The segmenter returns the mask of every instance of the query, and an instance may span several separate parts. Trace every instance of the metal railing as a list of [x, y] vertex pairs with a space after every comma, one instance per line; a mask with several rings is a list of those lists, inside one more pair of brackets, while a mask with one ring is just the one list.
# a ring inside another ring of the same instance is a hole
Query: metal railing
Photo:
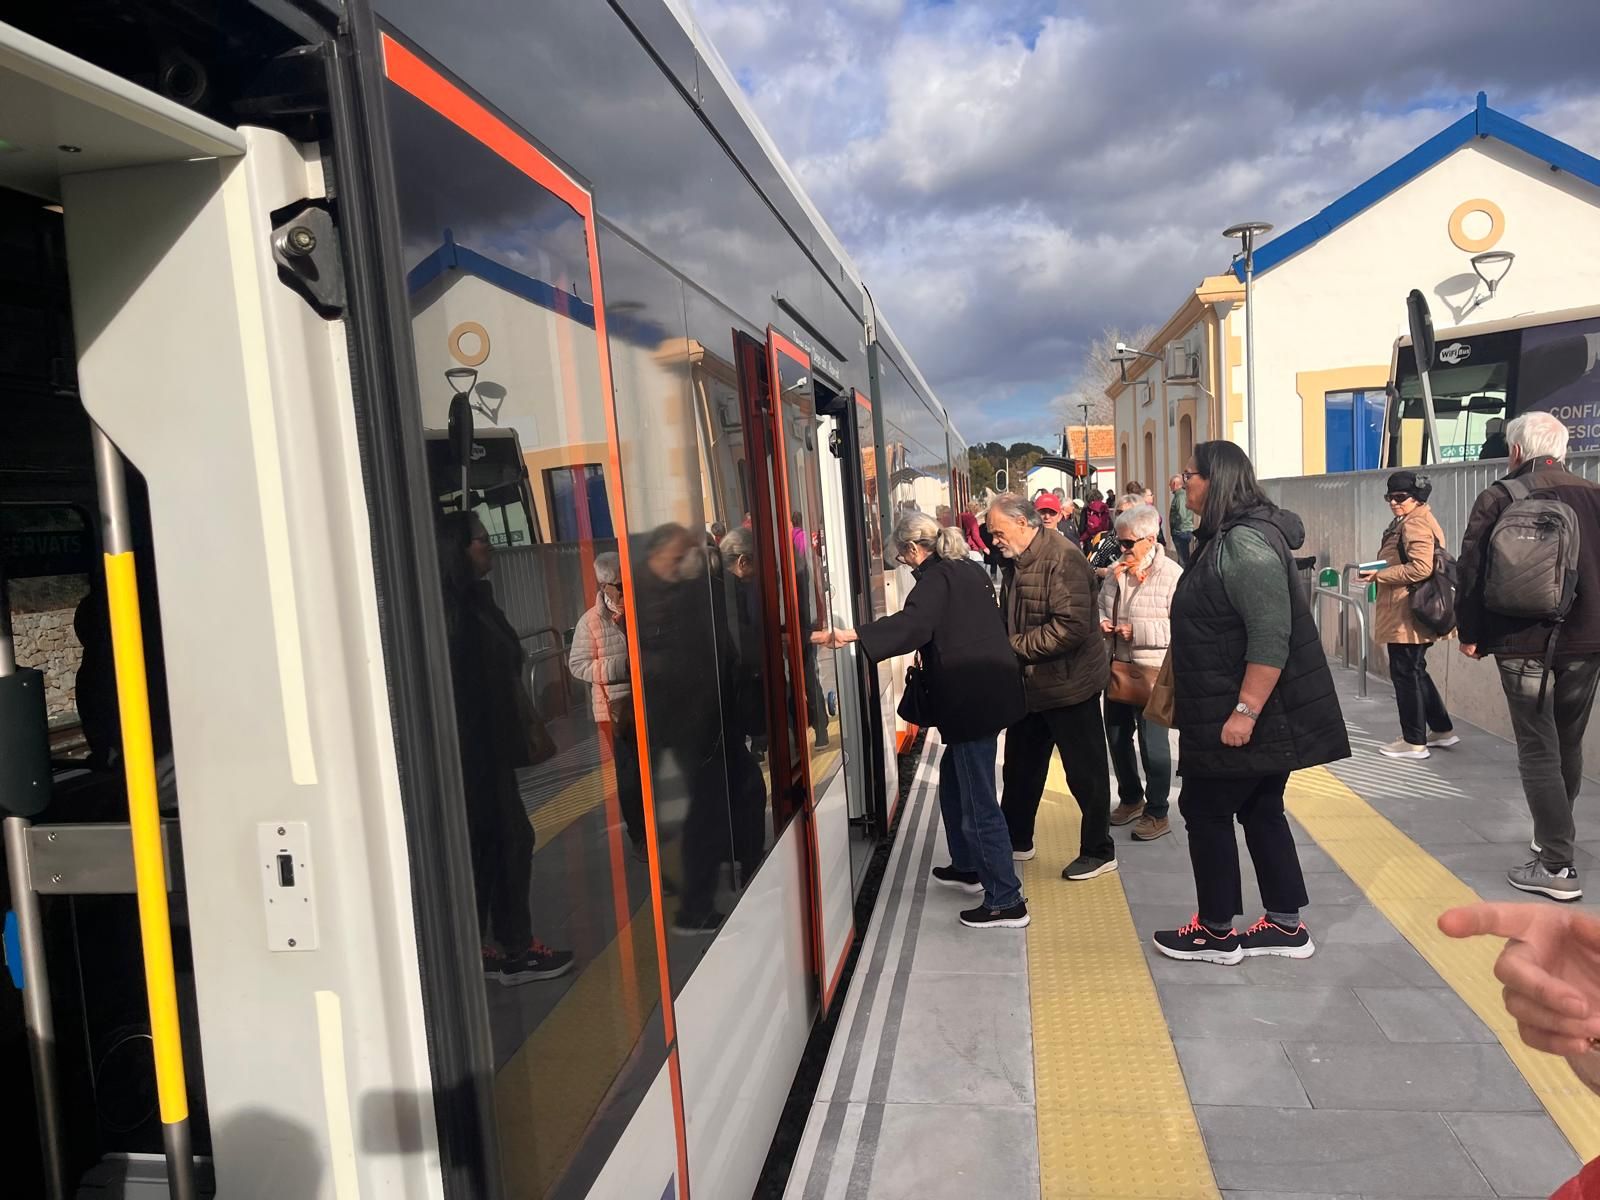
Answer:
[[1359, 570], [1359, 563], [1346, 563], [1341, 571], [1338, 589], [1320, 582], [1313, 590], [1312, 616], [1320, 636], [1322, 630], [1323, 601], [1333, 599], [1340, 607], [1340, 625], [1338, 631], [1338, 645], [1346, 670], [1352, 668], [1351, 640], [1349, 633], [1349, 615], [1354, 611], [1359, 635], [1359, 696], [1364, 699], [1368, 697], [1368, 675], [1370, 639], [1368, 635], [1367, 600], [1364, 588], [1355, 594], [1349, 592], [1350, 573]]

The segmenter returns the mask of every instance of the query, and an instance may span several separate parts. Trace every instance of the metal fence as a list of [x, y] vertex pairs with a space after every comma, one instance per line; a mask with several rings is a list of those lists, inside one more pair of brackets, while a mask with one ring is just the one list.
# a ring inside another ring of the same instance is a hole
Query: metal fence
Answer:
[[[1306, 525], [1306, 542], [1297, 554], [1317, 556], [1319, 569], [1374, 560], [1392, 516], [1384, 499], [1388, 470], [1278, 479], [1263, 482], [1264, 489], [1281, 506], [1297, 513]], [[1453, 715], [1510, 738], [1511, 729], [1493, 663], [1471, 661], [1456, 653], [1453, 643], [1434, 650], [1428, 665]], [[1479, 494], [1506, 473], [1504, 460], [1433, 465], [1419, 470], [1429, 476], [1434, 487], [1429, 503], [1453, 551], [1458, 552], [1467, 519]], [[1575, 474], [1600, 483], [1600, 455], [1575, 456], [1566, 464]], [[1330, 654], [1339, 649], [1339, 631], [1330, 604], [1323, 630], [1324, 643]], [[1375, 643], [1369, 647], [1372, 674], [1387, 677], [1386, 647]], [[1599, 727], [1586, 739], [1589, 755], [1600, 753]]]

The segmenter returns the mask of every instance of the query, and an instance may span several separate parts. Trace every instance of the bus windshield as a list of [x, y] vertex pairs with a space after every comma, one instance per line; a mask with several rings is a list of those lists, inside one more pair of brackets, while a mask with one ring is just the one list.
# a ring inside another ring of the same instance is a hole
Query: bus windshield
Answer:
[[[1466, 336], [1439, 335], [1430, 378], [1441, 447], [1429, 460], [1449, 462], [1507, 457], [1504, 429], [1508, 420], [1528, 411], [1549, 411], [1569, 427], [1571, 453], [1600, 451], [1600, 318], [1590, 318]], [[1391, 391], [1386, 460], [1392, 466], [1421, 464], [1426, 431], [1421, 388], [1413, 348], [1402, 344], [1397, 353], [1396, 378]]]

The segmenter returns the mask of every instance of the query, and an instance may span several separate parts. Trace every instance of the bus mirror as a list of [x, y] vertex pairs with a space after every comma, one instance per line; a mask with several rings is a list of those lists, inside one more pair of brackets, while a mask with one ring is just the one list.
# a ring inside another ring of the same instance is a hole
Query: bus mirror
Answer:
[[450, 447], [451, 465], [464, 469], [471, 465], [474, 427], [471, 404], [467, 393], [458, 393], [451, 400], [448, 413], [448, 439]]
[[1419, 371], [1431, 369], [1435, 356], [1435, 341], [1430, 311], [1426, 299], [1420, 290], [1413, 289], [1407, 299], [1409, 329]]

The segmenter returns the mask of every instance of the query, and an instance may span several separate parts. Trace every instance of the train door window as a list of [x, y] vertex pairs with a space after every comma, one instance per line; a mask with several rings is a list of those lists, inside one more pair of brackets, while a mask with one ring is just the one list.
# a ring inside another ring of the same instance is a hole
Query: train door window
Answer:
[[524, 461], [565, 464], [552, 491], [558, 541], [498, 539], [477, 503], [441, 514], [438, 543], [465, 807], [477, 902], [476, 925], [491, 1035], [501, 1168], [508, 1196], [584, 1196], [666, 1058], [666, 1024], [634, 700], [636, 679], [628, 632], [632, 592], [612, 529], [617, 478], [595, 464], [614, 448], [592, 205], [588, 195], [532, 144], [395, 42], [386, 39], [386, 94], [420, 395], [419, 428], [444, 429], [458, 385], [463, 326], [472, 329], [474, 445], [516, 446]]

